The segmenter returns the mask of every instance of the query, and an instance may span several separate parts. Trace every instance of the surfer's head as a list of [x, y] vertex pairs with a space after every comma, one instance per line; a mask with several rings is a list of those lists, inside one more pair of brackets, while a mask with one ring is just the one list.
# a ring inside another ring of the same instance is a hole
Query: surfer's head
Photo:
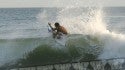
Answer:
[[59, 27], [60, 25], [57, 21], [55, 24], [55, 27]]

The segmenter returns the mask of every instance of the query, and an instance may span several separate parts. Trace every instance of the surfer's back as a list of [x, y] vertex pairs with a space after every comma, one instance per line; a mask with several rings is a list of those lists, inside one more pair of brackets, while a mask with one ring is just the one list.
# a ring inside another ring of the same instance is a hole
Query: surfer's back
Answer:
[[62, 32], [62, 33], [67, 35], [68, 33], [65, 27], [61, 26], [59, 26], [59, 29], [58, 27], [57, 31]]

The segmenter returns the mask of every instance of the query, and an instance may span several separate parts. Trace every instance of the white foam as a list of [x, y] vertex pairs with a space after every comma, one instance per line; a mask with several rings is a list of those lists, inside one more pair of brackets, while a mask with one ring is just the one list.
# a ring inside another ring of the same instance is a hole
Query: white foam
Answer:
[[102, 19], [106, 16], [105, 15], [102, 10], [101, 8], [93, 8], [87, 9], [87, 13], [86, 11], [85, 13], [83, 8], [77, 8], [71, 7], [72, 8], [67, 7], [69, 8], [65, 8], [59, 12], [57, 21], [59, 21], [61, 24], [62, 25], [66, 27], [70, 33], [71, 34], [79, 34], [88, 35], [96, 37], [98, 37], [98, 39], [104, 43], [102, 54], [98, 57], [101, 58], [112, 58], [121, 57], [125, 57], [124, 52], [125, 54], [124, 48], [125, 50], [125, 42], [124, 44], [125, 40], [125, 35], [123, 34], [117, 33], [114, 31], [112, 31], [112, 32], [107, 29], [107, 25], [104, 19]]

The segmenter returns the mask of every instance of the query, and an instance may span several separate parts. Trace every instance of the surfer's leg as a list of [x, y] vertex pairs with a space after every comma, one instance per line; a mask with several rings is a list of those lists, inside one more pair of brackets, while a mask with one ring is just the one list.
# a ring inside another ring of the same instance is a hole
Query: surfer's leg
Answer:
[[59, 35], [57, 35], [57, 39], [60, 39], [62, 37]]
[[53, 32], [53, 38], [57, 37], [56, 36], [55, 32], [54, 34]]
[[53, 32], [53, 38], [56, 38], [57, 34], [56, 32]]
[[53, 38], [55, 38], [60, 39], [62, 35], [62, 33], [60, 32], [53, 32]]
[[60, 32], [58, 32], [57, 37], [57, 39], [61, 39], [62, 33]]

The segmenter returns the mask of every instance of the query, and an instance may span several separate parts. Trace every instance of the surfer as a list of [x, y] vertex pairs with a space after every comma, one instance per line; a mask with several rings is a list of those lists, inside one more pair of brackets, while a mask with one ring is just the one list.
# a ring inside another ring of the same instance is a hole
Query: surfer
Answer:
[[69, 34], [68, 33], [65, 27], [61, 26], [57, 21], [54, 25], [55, 25], [55, 27], [54, 29], [51, 25], [51, 23], [48, 23], [53, 33], [53, 38], [56, 38], [56, 36], [59, 40], [63, 34], [65, 35]]

